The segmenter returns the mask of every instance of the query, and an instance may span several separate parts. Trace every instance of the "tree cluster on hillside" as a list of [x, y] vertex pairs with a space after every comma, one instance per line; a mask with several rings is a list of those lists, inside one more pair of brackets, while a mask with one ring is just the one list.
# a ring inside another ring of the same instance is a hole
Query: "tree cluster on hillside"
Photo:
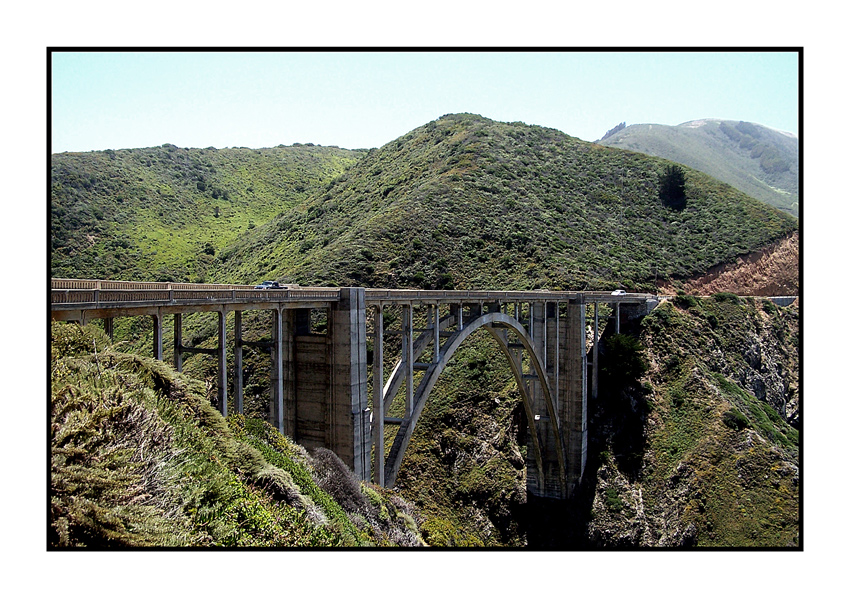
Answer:
[[687, 204], [685, 188], [685, 175], [683, 169], [678, 165], [670, 165], [665, 168], [664, 173], [660, 176], [659, 185], [659, 196], [663, 204], [668, 207], [675, 210], [681, 210], [685, 208]]

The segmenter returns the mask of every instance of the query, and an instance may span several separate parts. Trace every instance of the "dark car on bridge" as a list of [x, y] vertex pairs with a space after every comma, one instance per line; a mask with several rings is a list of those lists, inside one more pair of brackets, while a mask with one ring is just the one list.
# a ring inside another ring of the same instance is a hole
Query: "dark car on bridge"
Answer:
[[276, 281], [264, 281], [253, 288], [257, 289], [263, 289], [261, 290], [270, 289], [279, 289], [284, 288]]

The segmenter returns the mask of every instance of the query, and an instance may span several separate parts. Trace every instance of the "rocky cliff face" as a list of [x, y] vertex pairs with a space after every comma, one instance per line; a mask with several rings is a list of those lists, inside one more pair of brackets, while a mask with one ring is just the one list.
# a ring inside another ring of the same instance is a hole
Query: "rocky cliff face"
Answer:
[[722, 294], [708, 300], [685, 296], [663, 305], [632, 331], [644, 344], [649, 365], [648, 374], [625, 389], [606, 389], [597, 406], [593, 432], [594, 458], [588, 473], [587, 500], [591, 504], [587, 530], [588, 542], [599, 547], [644, 546], [797, 546], [799, 541], [798, 429], [800, 425], [798, 383], [798, 313], [795, 307], [780, 308], [767, 301], [742, 299]]

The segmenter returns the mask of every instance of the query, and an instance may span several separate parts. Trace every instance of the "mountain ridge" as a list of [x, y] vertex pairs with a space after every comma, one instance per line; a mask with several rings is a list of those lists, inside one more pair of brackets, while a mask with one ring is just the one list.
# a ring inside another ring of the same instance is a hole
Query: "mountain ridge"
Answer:
[[612, 128], [597, 143], [610, 147], [616, 147], [669, 159], [702, 171], [739, 189], [747, 194], [796, 216], [799, 212], [799, 141], [796, 135], [754, 123], [705, 117], [673, 126], [656, 124], [636, 124]]

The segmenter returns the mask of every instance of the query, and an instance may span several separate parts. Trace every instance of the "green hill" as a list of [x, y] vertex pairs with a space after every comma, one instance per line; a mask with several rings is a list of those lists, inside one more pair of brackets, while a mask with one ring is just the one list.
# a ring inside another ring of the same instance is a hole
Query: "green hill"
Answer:
[[338, 148], [301, 145], [261, 149], [185, 149], [167, 143], [161, 147], [53, 155], [51, 178], [51, 276], [59, 277], [204, 281], [216, 253], [241, 235], [312, 196], [359, 158], [363, 153]]
[[799, 145], [797, 137], [753, 123], [714, 119], [703, 119], [672, 126], [653, 124], [641, 124], [613, 128], [597, 143], [665, 158], [701, 171], [729, 184], [747, 194], [796, 216], [799, 210]]
[[474, 115], [447, 115], [368, 153], [318, 195], [248, 233], [219, 255], [217, 279], [239, 283], [273, 277], [295, 283], [437, 288], [606, 288], [651, 289], [656, 279], [692, 276], [780, 238], [797, 228], [795, 219], [695, 170], [686, 169], [687, 207], [675, 211], [659, 201], [659, 179], [670, 162], [649, 156], [584, 142], [552, 129], [518, 123], [501, 123]]

